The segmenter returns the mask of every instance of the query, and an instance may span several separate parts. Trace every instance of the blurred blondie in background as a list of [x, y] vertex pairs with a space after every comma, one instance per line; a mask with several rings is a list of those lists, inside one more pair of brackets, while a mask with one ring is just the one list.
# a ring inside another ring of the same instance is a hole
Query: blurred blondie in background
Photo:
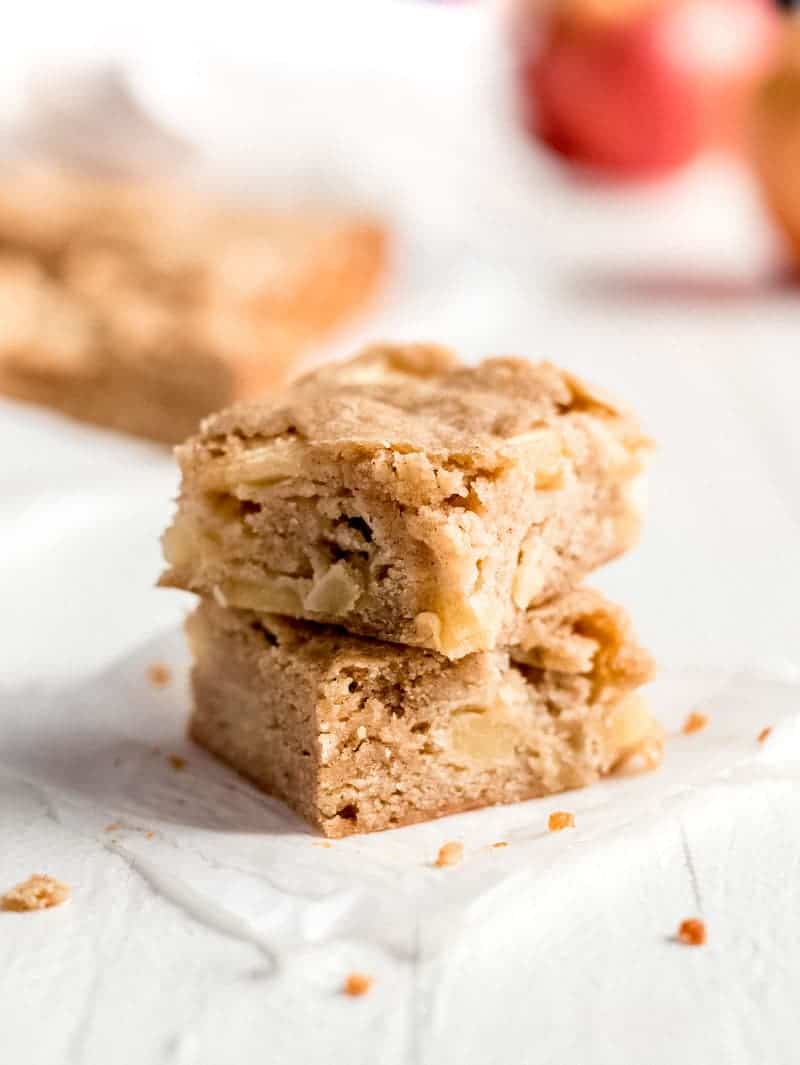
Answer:
[[[55, 408], [82, 420], [167, 442], [180, 441], [213, 409], [272, 388], [366, 330], [431, 330], [473, 349], [519, 339], [532, 315], [559, 306], [545, 294], [552, 286], [582, 298], [737, 291], [737, 286], [772, 286], [781, 272], [755, 186], [788, 250], [800, 246], [800, 209], [795, 184], [800, 148], [800, 33], [774, 0], [517, 0], [503, 4], [341, 3], [268, 6], [218, 26], [200, 15], [187, 30], [176, 9], [159, 13], [158, 25], [123, 13], [98, 21], [19, 13], [2, 80], [3, 162], [0, 186], [0, 389], [10, 397]], [[477, 300], [501, 308], [489, 330], [476, 311]], [[597, 249], [613, 251], [613, 268], [594, 257]]]

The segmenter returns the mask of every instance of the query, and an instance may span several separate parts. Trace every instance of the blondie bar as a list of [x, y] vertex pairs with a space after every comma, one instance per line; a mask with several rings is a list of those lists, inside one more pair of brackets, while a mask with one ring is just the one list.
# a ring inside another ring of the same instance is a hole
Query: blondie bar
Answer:
[[621, 553], [635, 540], [640, 522], [635, 487], [649, 444], [632, 418], [572, 376], [548, 364], [509, 358], [490, 359], [475, 367], [460, 366], [450, 351], [432, 346], [377, 347], [351, 362], [323, 369], [264, 401], [238, 405], [206, 421], [199, 435], [177, 450], [184, 477], [177, 515], [163, 542], [169, 568], [161, 582], [215, 597], [219, 604], [340, 625], [352, 632], [439, 651], [451, 659], [509, 644], [521, 613], [564, 592], [595, 567]]
[[[184, 190], [101, 181], [47, 170], [0, 183], [0, 300], [11, 313], [0, 334], [0, 391], [17, 398], [53, 406], [75, 417], [168, 442], [183, 440], [207, 413], [237, 399], [260, 394], [284, 380], [310, 346], [369, 299], [385, 264], [385, 237], [379, 225], [364, 217], [308, 211], [288, 213], [211, 204]], [[65, 315], [81, 327], [70, 331], [68, 359], [55, 326]]]
[[637, 689], [651, 677], [651, 660], [633, 639], [626, 614], [594, 592], [580, 588], [520, 619], [511, 651], [478, 652], [453, 662], [433, 652], [351, 636], [337, 629], [202, 602], [186, 624], [195, 661], [192, 677], [195, 701], [190, 736], [270, 794], [280, 798], [329, 837], [379, 830], [493, 804], [513, 802], [586, 785], [642, 751], [652, 759], [659, 749], [660, 733]]

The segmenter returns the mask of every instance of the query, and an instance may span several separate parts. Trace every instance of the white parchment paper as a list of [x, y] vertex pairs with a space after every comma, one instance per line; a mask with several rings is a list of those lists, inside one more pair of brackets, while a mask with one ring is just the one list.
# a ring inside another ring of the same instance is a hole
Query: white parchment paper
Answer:
[[[53, 818], [77, 832], [91, 835], [126, 861], [159, 892], [226, 934], [256, 942], [273, 961], [287, 952], [334, 938], [365, 939], [400, 956], [435, 954], [454, 934], [545, 881], [572, 878], [578, 865], [608, 858], [615, 848], [647, 847], [679, 805], [701, 802], [705, 790], [769, 773], [800, 758], [799, 688], [794, 684], [750, 674], [697, 670], [663, 672], [650, 694], [671, 734], [663, 767], [655, 773], [604, 782], [585, 791], [447, 818], [433, 823], [326, 844], [283, 806], [267, 798], [183, 738], [188, 708], [187, 655], [180, 631], [157, 638], [99, 676], [73, 687], [5, 692], [0, 703], [0, 767], [41, 789]], [[438, 869], [432, 864], [441, 843], [453, 839], [465, 843], [464, 859], [457, 867]], [[563, 808], [575, 813], [576, 828], [553, 835], [547, 831], [548, 813]], [[707, 730], [686, 736], [678, 728], [689, 709], [699, 709], [711, 718]], [[154, 688], [146, 673], [153, 663], [167, 664], [174, 678], [166, 688]], [[767, 724], [774, 729], [764, 744], [756, 738]], [[185, 768], [175, 769], [170, 756], [186, 758]]]

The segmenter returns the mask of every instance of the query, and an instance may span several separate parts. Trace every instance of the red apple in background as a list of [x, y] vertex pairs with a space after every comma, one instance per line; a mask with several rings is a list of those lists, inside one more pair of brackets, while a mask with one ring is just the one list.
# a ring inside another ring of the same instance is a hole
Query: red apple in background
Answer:
[[742, 126], [749, 93], [771, 58], [782, 19], [772, 0], [519, 0], [513, 20], [517, 86], [523, 123], [532, 133], [571, 161], [622, 177], [653, 176], [667, 173], [686, 163], [705, 147], [735, 139]]
[[789, 26], [782, 47], [773, 67], [754, 96], [752, 130], [753, 158], [765, 200], [794, 254], [796, 262], [800, 265], [800, 21]]

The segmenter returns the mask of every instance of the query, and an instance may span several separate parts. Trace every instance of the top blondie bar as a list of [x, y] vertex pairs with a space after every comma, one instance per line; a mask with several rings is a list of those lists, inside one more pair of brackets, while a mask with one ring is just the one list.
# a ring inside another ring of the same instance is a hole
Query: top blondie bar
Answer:
[[235, 406], [206, 420], [199, 434], [177, 449], [183, 477], [177, 514], [163, 541], [169, 567], [161, 582], [211, 596], [224, 605], [336, 624], [356, 633], [434, 650], [452, 658], [509, 644], [523, 612], [568, 590], [589, 571], [627, 549], [637, 538], [639, 518], [635, 486], [650, 446], [634, 419], [585, 384], [550, 364], [495, 357], [473, 367], [460, 365], [453, 353], [433, 345], [377, 346], [353, 361], [321, 369], [269, 399]]

